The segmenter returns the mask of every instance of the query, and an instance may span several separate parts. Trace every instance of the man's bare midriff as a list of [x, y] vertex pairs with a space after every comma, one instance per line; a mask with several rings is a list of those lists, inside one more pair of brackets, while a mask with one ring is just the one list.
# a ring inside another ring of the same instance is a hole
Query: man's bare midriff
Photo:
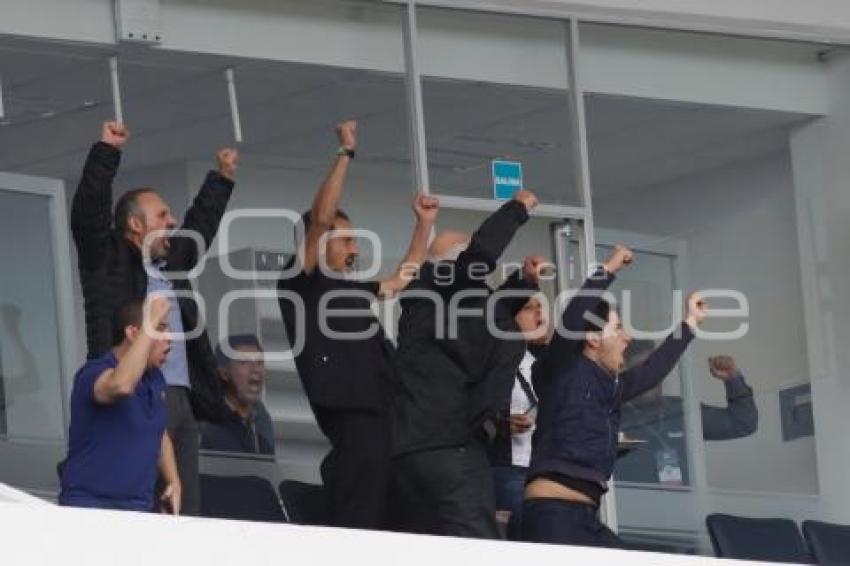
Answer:
[[590, 497], [582, 493], [550, 479], [542, 478], [536, 478], [525, 487], [525, 499], [558, 499], [576, 503], [585, 504], [595, 506], [596, 504]]

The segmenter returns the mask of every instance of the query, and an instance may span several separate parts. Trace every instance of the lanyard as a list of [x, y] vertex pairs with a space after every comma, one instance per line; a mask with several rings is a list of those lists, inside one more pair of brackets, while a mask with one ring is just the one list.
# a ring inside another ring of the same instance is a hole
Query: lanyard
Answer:
[[532, 387], [520, 369], [517, 369], [516, 376], [522, 389], [529, 401], [532, 407], [536, 406], [538, 403], [538, 399], [534, 392]]

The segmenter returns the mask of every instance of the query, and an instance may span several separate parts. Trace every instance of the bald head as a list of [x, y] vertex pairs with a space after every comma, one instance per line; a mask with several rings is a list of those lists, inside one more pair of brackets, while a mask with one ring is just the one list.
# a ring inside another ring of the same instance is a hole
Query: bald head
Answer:
[[460, 253], [465, 250], [469, 243], [471, 237], [467, 233], [451, 230], [446, 230], [438, 234], [433, 241], [429, 249], [429, 258], [432, 262], [445, 261], [454, 261]]

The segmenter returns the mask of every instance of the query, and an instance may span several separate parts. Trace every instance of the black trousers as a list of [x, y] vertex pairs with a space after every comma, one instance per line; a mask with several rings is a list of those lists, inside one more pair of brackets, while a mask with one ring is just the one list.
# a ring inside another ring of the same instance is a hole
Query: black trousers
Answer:
[[400, 506], [393, 513], [397, 528], [403, 531], [474, 538], [499, 539], [501, 535], [496, 519], [495, 498], [491, 466], [483, 441], [473, 440], [465, 446], [426, 450], [398, 456], [394, 461], [394, 501]]
[[521, 539], [528, 542], [534, 542], [595, 547], [619, 548], [624, 549], [627, 545], [599, 520], [596, 508], [587, 504], [574, 503], [557, 499], [531, 499], [524, 502], [522, 516]]
[[200, 514], [199, 447], [200, 441], [200, 432], [191, 407], [188, 390], [184, 387], [176, 386], [168, 386], [166, 392], [167, 430], [173, 443], [178, 473], [181, 481], [182, 491], [181, 514], [196, 516]]
[[391, 461], [390, 450], [389, 422], [386, 415], [368, 412], [328, 410], [317, 409], [316, 415], [320, 425], [330, 441], [332, 448], [321, 464], [321, 475], [328, 498], [332, 524], [336, 526], [369, 529], [382, 529], [387, 527], [387, 508]]

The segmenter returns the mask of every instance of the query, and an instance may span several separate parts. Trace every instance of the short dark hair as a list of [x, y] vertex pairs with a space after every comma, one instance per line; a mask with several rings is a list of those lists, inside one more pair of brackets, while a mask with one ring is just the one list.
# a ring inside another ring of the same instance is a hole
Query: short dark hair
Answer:
[[234, 350], [242, 346], [253, 346], [260, 352], [264, 351], [258, 337], [252, 334], [241, 334], [239, 335], [232, 335], [223, 340], [215, 349], [215, 355], [218, 367], [223, 368], [233, 361], [224, 351], [223, 344], [229, 344], [230, 348]]
[[129, 190], [118, 199], [115, 209], [114, 218], [115, 230], [122, 235], [126, 233], [129, 225], [128, 221], [131, 216], [140, 216], [141, 212], [138, 202], [139, 195], [156, 192], [153, 188], [147, 187], [142, 187]]
[[[595, 308], [590, 312], [594, 317], [587, 317], [585, 318], [583, 331], [586, 333], [591, 332], [600, 332], [604, 330], [604, 325], [608, 323], [611, 312], [615, 310], [613, 305], [608, 301], [604, 299], [601, 299]], [[595, 316], [605, 322], [602, 327], [595, 321]]]
[[[312, 223], [312, 211], [307, 209], [301, 216], [300, 226], [303, 226], [303, 233], [305, 236]], [[342, 219], [350, 222], [350, 218], [348, 214], [341, 209], [336, 209], [335, 218]], [[294, 238], [297, 243], [298, 240], [298, 224], [294, 228]]]
[[141, 327], [142, 323], [145, 298], [134, 298], [126, 301], [120, 305], [114, 310], [112, 318], [112, 347], [116, 346], [122, 343], [125, 337], [124, 331], [127, 326]]

